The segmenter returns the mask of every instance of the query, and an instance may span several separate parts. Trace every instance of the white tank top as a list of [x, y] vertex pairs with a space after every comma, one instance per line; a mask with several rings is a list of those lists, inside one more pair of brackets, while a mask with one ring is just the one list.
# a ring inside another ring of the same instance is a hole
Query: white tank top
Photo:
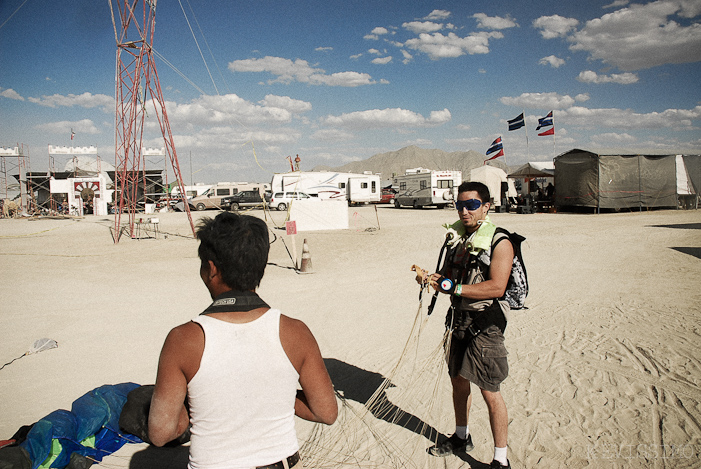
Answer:
[[199, 316], [192, 320], [202, 326], [205, 337], [205, 345], [199, 369], [188, 385], [188, 398], [192, 426], [188, 469], [231, 469], [248, 468], [275, 463], [295, 453], [299, 448], [295, 430], [294, 408], [299, 376], [280, 343], [279, 328], [281, 311], [271, 308], [257, 320], [242, 324], [233, 324], [205, 315]]

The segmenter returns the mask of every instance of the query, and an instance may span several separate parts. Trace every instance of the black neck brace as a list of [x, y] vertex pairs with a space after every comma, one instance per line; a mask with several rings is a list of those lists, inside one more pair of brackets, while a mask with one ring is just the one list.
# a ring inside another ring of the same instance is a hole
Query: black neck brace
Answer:
[[228, 312], [247, 312], [259, 308], [270, 308], [268, 304], [263, 301], [255, 292], [230, 290], [218, 296], [209, 307], [202, 312], [201, 315], [213, 313]]

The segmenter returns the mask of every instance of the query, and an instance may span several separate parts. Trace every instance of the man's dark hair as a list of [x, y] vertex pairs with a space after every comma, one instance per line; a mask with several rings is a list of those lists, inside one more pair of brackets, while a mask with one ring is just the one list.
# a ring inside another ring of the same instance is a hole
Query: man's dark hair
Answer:
[[473, 191], [478, 193], [480, 199], [483, 203], [490, 202], [491, 200], [489, 189], [486, 185], [480, 182], [474, 181], [467, 181], [460, 184], [458, 188], [458, 194], [465, 192]]
[[213, 219], [208, 217], [200, 220], [197, 227], [197, 237], [200, 241], [198, 252], [203, 268], [208, 269], [208, 261], [212, 261], [221, 272], [223, 281], [231, 288], [238, 291], [253, 290], [260, 284], [268, 260], [269, 248], [269, 239], [268, 228], [264, 221], [256, 217], [228, 212], [222, 212]]

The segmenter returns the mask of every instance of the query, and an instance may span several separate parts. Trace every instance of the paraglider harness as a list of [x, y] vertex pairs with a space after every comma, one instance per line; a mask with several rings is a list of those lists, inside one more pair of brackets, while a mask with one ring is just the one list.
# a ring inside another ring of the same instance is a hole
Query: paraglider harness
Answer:
[[[490, 256], [497, 244], [507, 238], [511, 241], [514, 251], [514, 256], [511, 272], [504, 295], [499, 299], [494, 299], [488, 307], [481, 311], [470, 311], [459, 309], [460, 298], [452, 298], [452, 303], [446, 318], [446, 326], [452, 329], [452, 334], [456, 339], [461, 341], [467, 338], [469, 342], [493, 325], [497, 326], [503, 334], [505, 330], [507, 322], [498, 300], [506, 300], [512, 309], [520, 309], [524, 307], [524, 302], [528, 292], [528, 284], [526, 271], [521, 252], [521, 243], [526, 239], [516, 233], [511, 233], [502, 228], [494, 227], [491, 243]], [[467, 246], [467, 260], [461, 259], [455, 263], [452, 249], [448, 248], [454, 235], [449, 232], [441, 249], [438, 260], [437, 271], [443, 266], [444, 272], [448, 267], [451, 274], [448, 284], [454, 289], [453, 285], [468, 283], [471, 275], [481, 271], [484, 277], [488, 277], [491, 259], [487, 260], [482, 257], [487, 255], [484, 250], [474, 251]], [[432, 313], [438, 294], [436, 290], [428, 309], [428, 315]]]

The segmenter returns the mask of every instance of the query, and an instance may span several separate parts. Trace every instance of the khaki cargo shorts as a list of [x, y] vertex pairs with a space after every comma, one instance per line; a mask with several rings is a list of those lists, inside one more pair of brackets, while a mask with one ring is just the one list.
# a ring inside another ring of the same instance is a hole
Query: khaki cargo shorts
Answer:
[[[476, 384], [479, 388], [492, 392], [498, 392], [502, 381], [508, 376], [508, 368], [507, 351], [504, 345], [504, 336], [498, 327], [491, 326], [469, 343], [465, 352], [460, 370], [458, 375]], [[459, 346], [454, 337], [450, 345], [452, 349]]]

